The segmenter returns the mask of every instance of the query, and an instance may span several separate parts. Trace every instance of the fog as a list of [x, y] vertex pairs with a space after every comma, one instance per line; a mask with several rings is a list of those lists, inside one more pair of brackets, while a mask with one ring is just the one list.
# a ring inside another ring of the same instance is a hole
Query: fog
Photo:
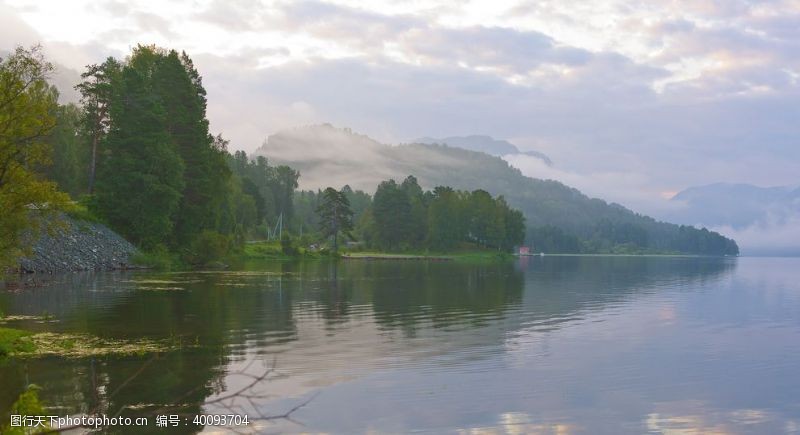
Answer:
[[[539, 150], [554, 161], [552, 168], [524, 153], [504, 157], [529, 176], [559, 180], [590, 194], [663, 219], [678, 216], [681, 206], [668, 198], [689, 187], [724, 182], [768, 186], [795, 185], [800, 168], [798, 105], [800, 98], [800, 5], [790, 0], [764, 2], [684, 0], [654, 4], [606, 0], [595, 2], [381, 2], [322, 1], [286, 2], [168, 2], [126, 1], [27, 2], [0, 0], [0, 54], [20, 45], [40, 44], [59, 69], [52, 79], [62, 93], [62, 101], [76, 101], [73, 87], [85, 65], [113, 56], [122, 58], [139, 42], [188, 51], [203, 76], [212, 130], [231, 140], [231, 148], [254, 152], [269, 135], [299, 126], [326, 123], [347, 127], [388, 144], [408, 142], [415, 138], [481, 135], [508, 140], [522, 151]], [[337, 182], [366, 187], [376, 179], [394, 174], [390, 160], [366, 146], [335, 142], [314, 159]], [[716, 223], [715, 227], [754, 246], [768, 244], [783, 248], [796, 228], [797, 218], [778, 221], [760, 220], [745, 228]], [[274, 153], [288, 159], [305, 156], [304, 150], [276, 144]], [[370, 161], [370, 173], [352, 173], [348, 161]], [[300, 182], [310, 188], [323, 181], [307, 173]]]

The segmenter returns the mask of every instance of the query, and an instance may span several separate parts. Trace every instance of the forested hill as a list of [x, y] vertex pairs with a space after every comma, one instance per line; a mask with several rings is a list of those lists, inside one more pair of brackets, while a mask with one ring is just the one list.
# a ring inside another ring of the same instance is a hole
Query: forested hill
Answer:
[[481, 153], [447, 146], [426, 144], [384, 145], [365, 136], [325, 124], [288, 130], [272, 135], [256, 153], [268, 157], [271, 162], [290, 165], [300, 171], [302, 188], [313, 188], [348, 184], [353, 187], [371, 191], [380, 181], [391, 177], [402, 179], [409, 174], [416, 176], [424, 189], [444, 185], [463, 190], [483, 189], [494, 195], [504, 195], [511, 206], [522, 211], [526, 217], [528, 229], [528, 243], [532, 243], [535, 251], [554, 252], [615, 252], [619, 253], [674, 252], [691, 254], [728, 255], [739, 254], [736, 242], [711, 231], [661, 222], [633, 212], [622, 206], [591, 198], [559, 182], [527, 177], [500, 158]]

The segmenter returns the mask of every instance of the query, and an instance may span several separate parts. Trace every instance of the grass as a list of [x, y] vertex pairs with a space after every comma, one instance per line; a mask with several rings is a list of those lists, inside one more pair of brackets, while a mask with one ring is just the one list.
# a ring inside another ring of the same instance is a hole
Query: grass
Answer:
[[[494, 261], [500, 259], [512, 258], [511, 254], [491, 249], [481, 249], [471, 245], [462, 247], [450, 252], [442, 252], [423, 250], [405, 250], [394, 252], [371, 250], [356, 250], [340, 249], [340, 256], [352, 259], [369, 259], [404, 260], [420, 259], [437, 260], [472, 261]], [[266, 259], [286, 261], [296, 259], [316, 259], [334, 256], [329, 250], [313, 251], [300, 247], [295, 255], [287, 255], [283, 250], [279, 241], [254, 241], [244, 245], [242, 256], [248, 259]]]
[[101, 219], [92, 213], [87, 206], [87, 205], [79, 202], [75, 202], [68, 205], [65, 210], [65, 213], [72, 218], [78, 221], [90, 222], [95, 223], [103, 223]]
[[394, 260], [407, 260], [411, 259], [448, 260], [463, 262], [479, 261], [478, 262], [501, 260], [514, 257], [511, 254], [494, 250], [465, 249], [448, 252], [420, 251], [406, 251], [396, 252], [374, 251], [362, 251], [342, 252], [342, 255], [347, 258], [357, 259], [362, 258]]
[[17, 354], [34, 352], [36, 350], [36, 346], [32, 338], [33, 334], [29, 332], [21, 330], [9, 328], [0, 328], [0, 358]]
[[325, 254], [315, 251], [311, 251], [304, 248], [296, 248], [298, 254], [294, 255], [288, 255], [284, 253], [280, 241], [256, 241], [254, 242], [249, 242], [245, 244], [242, 252], [242, 256], [249, 259], [263, 259], [286, 260], [291, 260], [299, 258], [323, 258]]
[[162, 271], [168, 271], [182, 268], [182, 263], [178, 255], [170, 252], [165, 249], [158, 249], [147, 252], [141, 250], [134, 255], [131, 260], [133, 264], [150, 269]]

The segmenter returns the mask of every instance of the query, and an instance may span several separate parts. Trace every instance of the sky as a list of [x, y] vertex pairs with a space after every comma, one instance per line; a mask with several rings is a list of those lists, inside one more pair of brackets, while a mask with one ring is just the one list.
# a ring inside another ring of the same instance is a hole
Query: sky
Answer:
[[54, 80], [67, 100], [76, 98], [71, 86], [84, 66], [112, 56], [123, 58], [137, 42], [184, 50], [194, 59], [208, 92], [211, 129], [231, 140], [232, 148], [253, 151], [271, 133], [294, 126], [327, 122], [368, 135], [386, 143], [400, 143], [424, 136], [438, 137], [481, 134], [509, 140], [523, 150], [541, 150], [555, 161], [552, 169], [525, 155], [507, 158], [529, 176], [558, 179], [593, 195], [653, 214], [670, 205], [666, 198], [687, 187], [718, 182], [750, 183], [762, 186], [800, 185], [800, 0], [527, 1], [345, 0], [311, 1], [200, 0], [168, 1], [34, 1], [0, 0], [0, 51], [39, 42], [60, 70]]

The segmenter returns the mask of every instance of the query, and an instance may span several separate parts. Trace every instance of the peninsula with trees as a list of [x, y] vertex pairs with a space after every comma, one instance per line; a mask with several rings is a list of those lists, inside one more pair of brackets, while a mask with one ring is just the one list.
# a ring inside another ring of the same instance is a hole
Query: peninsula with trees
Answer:
[[[518, 246], [533, 246], [534, 252], [723, 255], [738, 255], [737, 243], [709, 230], [660, 222], [617, 205], [591, 198], [558, 182], [526, 177], [499, 157], [449, 146], [430, 144], [383, 145], [363, 135], [325, 125], [304, 127], [271, 135], [253, 156], [237, 150], [221, 135], [210, 133], [206, 110], [208, 103], [202, 77], [187, 53], [140, 44], [124, 59], [109, 58], [86, 68], [76, 88], [82, 96], [79, 104], [58, 104], [58, 90], [48, 82], [54, 67], [37, 47], [19, 49], [0, 60], [0, 213], [0, 259], [4, 268], [14, 268], [43, 232], [51, 231], [65, 215], [106, 225], [132, 243], [147, 258], [187, 265], [205, 265], [248, 250], [248, 242], [274, 240], [285, 255], [353, 250], [401, 252], [511, 252]], [[320, 159], [320, 150], [336, 151]]]

